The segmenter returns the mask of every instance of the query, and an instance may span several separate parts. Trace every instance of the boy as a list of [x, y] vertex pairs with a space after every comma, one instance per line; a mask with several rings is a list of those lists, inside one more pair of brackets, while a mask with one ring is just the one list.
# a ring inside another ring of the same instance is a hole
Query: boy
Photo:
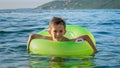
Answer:
[[[79, 39], [77, 38], [85, 40], [91, 45], [94, 50], [94, 52], [95, 54], [97, 50], [96, 49], [92, 41], [89, 37], [90, 36], [86, 35], [80, 36], [74, 39], [69, 39], [65, 37], [64, 36], [66, 32], [66, 25], [65, 21], [61, 18], [57, 17], [53, 17], [53, 18], [50, 23], [49, 26], [49, 30], [48, 31], [51, 36], [50, 37], [46, 36], [44, 36], [36, 34], [31, 34], [29, 37], [27, 44], [29, 46], [32, 39], [39, 38], [48, 39], [46, 40], [60, 41], [76, 41], [76, 39]], [[29, 52], [29, 48], [28, 46], [28, 50]], [[93, 55], [94, 55], [94, 54], [93, 53]]]
[[69, 39], [63, 36], [66, 32], [65, 27], [66, 29], [66, 25], [63, 19], [62, 21], [62, 18], [54, 17], [53, 18], [50, 23], [49, 26], [48, 32], [51, 36], [50, 37], [46, 36], [44, 36], [37, 34], [31, 34], [28, 39], [27, 45], [29, 46], [32, 39], [39, 38], [50, 40], [57, 41], [71, 41]]

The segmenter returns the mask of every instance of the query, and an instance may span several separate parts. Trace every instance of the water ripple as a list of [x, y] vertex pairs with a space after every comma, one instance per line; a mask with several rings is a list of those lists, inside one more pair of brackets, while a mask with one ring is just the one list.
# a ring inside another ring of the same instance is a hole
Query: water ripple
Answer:
[[[3, 68], [17, 68], [19, 67], [24, 68], [28, 68], [29, 66], [34, 67], [51, 67], [49, 66], [58, 67], [63, 66], [66, 68], [72, 67], [75, 68], [87, 68], [93, 68], [91, 67], [98, 68], [119, 68], [120, 66], [120, 57], [119, 59], [120, 53], [120, 49], [119, 51], [120, 45], [119, 47], [120, 39], [120, 26], [119, 28], [120, 22], [120, 10], [116, 9], [116, 10], [92, 10], [51, 10], [24, 9], [25, 10], [19, 9], [15, 9], [13, 10], [0, 10], [0, 58], [0, 67]], [[95, 56], [95, 57], [90, 60], [86, 59], [74, 58], [74, 59], [69, 58], [68, 57], [66, 62], [60, 62], [62, 63], [56, 62], [48, 62], [50, 58], [50, 57], [34, 55], [28, 55], [26, 51], [26, 45], [28, 37], [28, 35], [32, 33], [36, 33], [48, 27], [50, 19], [54, 16], [57, 16], [62, 17], [66, 20], [67, 24], [82, 26], [86, 28], [92, 32], [96, 40], [97, 45], [96, 46], [98, 50], [98, 52]]]

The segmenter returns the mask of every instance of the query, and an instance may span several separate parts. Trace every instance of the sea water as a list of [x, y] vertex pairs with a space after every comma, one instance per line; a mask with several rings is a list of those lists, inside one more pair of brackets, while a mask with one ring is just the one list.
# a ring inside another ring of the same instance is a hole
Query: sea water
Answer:
[[[113, 9], [85, 10], [47, 10], [27, 9], [15, 9], [13, 10], [0, 10], [0, 68], [120, 68], [120, 9]], [[77, 58], [66, 58], [68, 59], [64, 62], [53, 62], [49, 61], [50, 57], [33, 55], [29, 55], [27, 52], [26, 48], [26, 44], [29, 34], [37, 33], [38, 32], [48, 27], [49, 22], [52, 17], [55, 17], [53, 16], [63, 17], [61, 18], [65, 19], [66, 23], [70, 25], [76, 25], [84, 27], [88, 29], [94, 36], [96, 40], [96, 47], [98, 51], [98, 53], [92, 58], [83, 59]]]

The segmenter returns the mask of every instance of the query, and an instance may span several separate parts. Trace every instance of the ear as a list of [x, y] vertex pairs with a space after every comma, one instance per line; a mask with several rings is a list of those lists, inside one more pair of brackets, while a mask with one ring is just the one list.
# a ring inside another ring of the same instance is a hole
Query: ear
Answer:
[[64, 33], [65, 35], [66, 33], [66, 29]]
[[51, 30], [49, 28], [48, 32], [51, 36]]

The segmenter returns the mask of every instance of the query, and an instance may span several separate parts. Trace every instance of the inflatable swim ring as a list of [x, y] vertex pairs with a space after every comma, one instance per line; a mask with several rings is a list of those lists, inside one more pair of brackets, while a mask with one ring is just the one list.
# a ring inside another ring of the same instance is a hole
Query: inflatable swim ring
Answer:
[[[87, 41], [79, 42], [67, 42], [57, 41], [59, 42], [49, 40], [39, 39], [33, 39], [30, 44], [29, 47], [29, 49], [30, 53], [34, 54], [47, 55], [62, 56], [89, 56], [94, 52], [93, 49]], [[82, 27], [78, 26], [67, 25], [66, 27], [67, 33], [66, 31], [65, 37], [70, 38], [68, 39], [72, 39], [82, 35], [88, 35], [92, 40], [95, 45], [96, 45], [95, 40], [92, 34], [86, 29]], [[50, 36], [48, 32], [44, 30], [37, 33], [44, 36]]]

